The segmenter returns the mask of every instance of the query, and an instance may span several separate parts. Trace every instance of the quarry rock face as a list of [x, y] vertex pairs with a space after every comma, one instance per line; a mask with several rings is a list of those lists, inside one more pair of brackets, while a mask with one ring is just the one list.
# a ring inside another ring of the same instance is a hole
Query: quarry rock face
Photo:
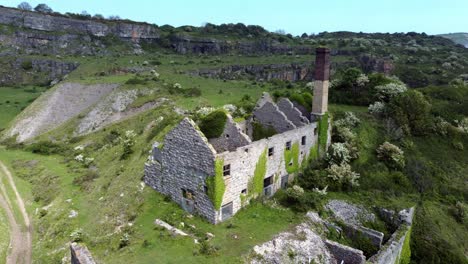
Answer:
[[102, 37], [112, 34], [119, 37], [124, 38], [137, 40], [142, 39], [159, 39], [159, 32], [155, 27], [149, 24], [139, 23], [128, 23], [119, 21], [107, 22], [109, 21], [103, 22], [95, 20], [83, 20], [66, 17], [67, 16], [52, 15], [36, 12], [32, 12], [9, 8], [0, 7], [0, 24], [6, 24], [35, 30], [51, 32], [64, 32], [90, 35], [98, 37]]
[[294, 82], [299, 81], [311, 81], [313, 78], [311, 65], [307, 64], [300, 64], [294, 63], [292, 64], [279, 64], [257, 65], [234, 65], [213, 69], [201, 69], [187, 72], [189, 75], [231, 80], [239, 79], [253, 76], [257, 80], [269, 81], [275, 79]]

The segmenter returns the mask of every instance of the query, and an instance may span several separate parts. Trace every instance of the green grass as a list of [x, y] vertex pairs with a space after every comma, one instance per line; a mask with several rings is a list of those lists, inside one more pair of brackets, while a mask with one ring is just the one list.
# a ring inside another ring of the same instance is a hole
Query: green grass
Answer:
[[0, 130], [5, 129], [12, 120], [26, 107], [45, 90], [45, 88], [39, 87], [23, 87], [19, 88], [5, 87], [0, 87]]
[[5, 263], [6, 256], [8, 249], [10, 240], [9, 233], [9, 225], [6, 217], [3, 211], [4, 210], [0, 210], [0, 234], [2, 234], [0, 237], [0, 263]]

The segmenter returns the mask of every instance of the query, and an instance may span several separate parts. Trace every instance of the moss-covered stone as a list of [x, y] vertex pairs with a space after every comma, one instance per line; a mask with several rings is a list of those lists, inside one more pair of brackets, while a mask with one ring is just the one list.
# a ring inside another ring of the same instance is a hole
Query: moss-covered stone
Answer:
[[264, 185], [264, 178], [266, 174], [267, 156], [267, 151], [265, 148], [265, 150], [260, 156], [255, 168], [254, 175], [253, 177], [250, 191], [251, 195], [256, 196], [261, 195], [263, 191]]
[[318, 152], [320, 155], [324, 155], [326, 151], [327, 147], [328, 137], [329, 119], [329, 115], [327, 111], [320, 119], [318, 123]]

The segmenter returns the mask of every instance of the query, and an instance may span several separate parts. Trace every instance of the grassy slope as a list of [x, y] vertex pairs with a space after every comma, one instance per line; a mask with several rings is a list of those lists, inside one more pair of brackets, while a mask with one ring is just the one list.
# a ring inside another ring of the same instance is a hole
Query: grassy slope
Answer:
[[6, 255], [8, 249], [9, 243], [9, 227], [7, 219], [3, 211], [0, 211], [0, 234], [2, 234], [0, 237], [0, 263], [5, 263]]
[[8, 125], [14, 118], [17, 115], [26, 107], [46, 89], [39, 87], [23, 87], [19, 88], [5, 87], [0, 87], [0, 130], [5, 129]]

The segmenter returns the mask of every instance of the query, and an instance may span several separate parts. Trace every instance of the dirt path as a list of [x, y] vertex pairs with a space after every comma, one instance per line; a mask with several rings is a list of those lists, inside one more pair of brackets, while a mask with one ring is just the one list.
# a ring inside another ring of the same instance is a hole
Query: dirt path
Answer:
[[[7, 255], [6, 264], [31, 264], [32, 248], [32, 228], [29, 217], [28, 217], [24, 203], [14, 183], [12, 175], [6, 166], [0, 161], [0, 177], [4, 177], [14, 192], [15, 196], [16, 204], [13, 204], [9, 198], [6, 191], [6, 187], [0, 183], [0, 206], [5, 210], [10, 226], [10, 247]], [[16, 219], [14, 213], [14, 206], [20, 209], [21, 219]]]

